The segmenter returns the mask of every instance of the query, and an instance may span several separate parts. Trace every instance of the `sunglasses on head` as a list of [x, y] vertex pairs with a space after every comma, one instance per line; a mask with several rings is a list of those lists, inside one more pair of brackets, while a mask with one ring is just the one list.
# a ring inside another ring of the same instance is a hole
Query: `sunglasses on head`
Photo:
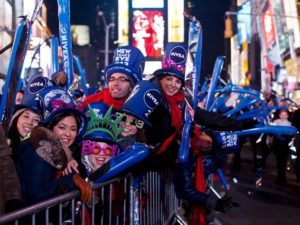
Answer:
[[108, 144], [104, 146], [100, 146], [97, 142], [93, 141], [85, 140], [82, 145], [82, 154], [86, 154], [88, 155], [92, 154], [97, 155], [101, 152], [106, 156], [115, 156], [117, 152], [118, 147], [116, 146], [118, 145], [108, 145]]

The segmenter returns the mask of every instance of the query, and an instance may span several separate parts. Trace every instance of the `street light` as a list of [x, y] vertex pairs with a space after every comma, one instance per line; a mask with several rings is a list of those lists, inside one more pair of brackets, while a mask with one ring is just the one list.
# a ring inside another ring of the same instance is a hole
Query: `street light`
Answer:
[[109, 56], [109, 32], [110, 28], [114, 27], [115, 25], [116, 24], [112, 23], [107, 24], [106, 19], [104, 15], [103, 11], [98, 11], [98, 17], [99, 15], [102, 19], [103, 23], [105, 27], [105, 52], [104, 50], [105, 54], [105, 67], [108, 66]]

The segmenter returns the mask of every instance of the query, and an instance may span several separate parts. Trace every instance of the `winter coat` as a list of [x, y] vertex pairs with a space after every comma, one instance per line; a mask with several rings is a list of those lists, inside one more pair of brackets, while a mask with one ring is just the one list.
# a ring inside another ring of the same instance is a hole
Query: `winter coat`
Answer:
[[190, 202], [198, 204], [202, 206], [206, 206], [207, 204], [208, 199], [209, 195], [205, 193], [201, 192], [196, 189], [195, 183], [193, 175], [195, 171], [195, 168], [196, 156], [192, 154], [189, 158], [187, 163], [184, 164], [176, 163], [172, 169], [173, 179], [174, 186], [176, 194], [178, 198], [187, 200]]
[[21, 198], [21, 191], [15, 166], [12, 159], [12, 151], [10, 147], [8, 146], [6, 137], [2, 126], [0, 126], [0, 215], [4, 213], [5, 211], [5, 207], [7, 202], [11, 200], [20, 200]]
[[67, 162], [67, 158], [60, 142], [49, 129], [38, 127], [32, 130], [30, 137], [21, 142], [17, 150], [17, 171], [20, 181], [22, 193], [22, 198], [24, 206], [28, 206], [55, 196], [56, 194], [60, 194], [75, 189], [75, 187], [72, 178], [74, 174], [72, 174], [56, 179], [58, 170], [63, 168]]
[[[152, 127], [146, 130], [147, 138], [148, 142], [146, 143], [150, 146], [154, 146], [157, 150], [164, 141], [167, 138], [173, 133], [175, 132], [175, 128], [172, 127], [171, 122], [171, 115], [169, 111], [168, 104], [164, 102], [156, 108], [149, 117], [150, 122], [151, 120]], [[197, 108], [195, 115], [195, 123], [196, 123], [209, 129], [222, 130], [240, 130], [251, 127], [251, 121], [242, 122], [232, 118], [229, 118], [223, 115]], [[176, 139], [174, 139], [167, 149], [158, 157], [152, 157], [152, 167], [160, 169], [160, 165], [166, 168], [170, 168], [175, 162], [177, 158], [179, 146], [179, 142], [181, 134], [181, 132]], [[182, 113], [184, 110], [184, 102], [178, 106], [182, 109]]]
[[149, 119], [152, 126], [146, 128], [147, 144], [155, 149], [154, 150], [148, 160], [149, 168], [150, 169], [155, 171], [159, 170], [168, 169], [172, 167], [177, 158], [179, 145], [177, 141], [180, 137], [180, 134], [177, 134], [177, 136], [170, 144], [165, 151], [158, 155], [156, 154], [159, 148], [164, 141], [175, 132], [175, 128], [171, 124], [171, 115], [169, 111], [168, 104], [166, 103], [162, 103], [150, 114]]
[[[165, 151], [159, 155], [154, 154], [149, 159], [148, 165], [149, 163], [152, 170], [156, 170], [172, 168], [173, 180], [176, 193], [178, 197], [194, 202], [203, 206], [207, 206], [208, 196], [206, 193], [200, 192], [196, 189], [193, 174], [195, 171], [195, 164], [194, 166], [196, 156], [191, 153], [187, 163], [183, 164], [177, 162], [178, 153], [179, 147], [180, 133], [178, 138], [173, 140]], [[162, 103], [150, 116], [152, 126], [151, 130], [148, 130], [148, 144], [158, 148], [164, 140], [172, 134], [175, 130], [171, 125], [171, 115], [169, 111], [168, 104]], [[232, 118], [229, 118], [223, 115], [197, 108], [195, 115], [195, 123], [210, 129], [225, 131], [246, 129], [251, 127], [254, 125], [253, 121], [247, 121], [243, 122]], [[179, 106], [184, 112], [184, 102]]]

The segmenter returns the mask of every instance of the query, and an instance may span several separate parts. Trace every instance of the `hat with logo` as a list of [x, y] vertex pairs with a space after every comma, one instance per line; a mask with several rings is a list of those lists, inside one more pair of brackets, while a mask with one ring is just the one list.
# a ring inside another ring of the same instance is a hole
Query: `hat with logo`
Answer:
[[122, 46], [115, 49], [113, 59], [113, 63], [106, 67], [105, 72], [105, 77], [107, 82], [112, 74], [115, 73], [122, 73], [126, 75], [132, 80], [133, 84], [137, 83], [138, 81], [142, 80], [142, 74], [144, 69], [145, 59], [144, 55], [142, 53], [138, 48], [131, 46]]
[[21, 109], [28, 108], [38, 114], [42, 114], [39, 102], [39, 99], [37, 98], [37, 94], [43, 90], [44, 88], [54, 86], [54, 83], [46, 77], [40, 76], [42, 75], [38, 75], [30, 78], [25, 89], [22, 100], [21, 100], [20, 104], [16, 105], [15, 108], [14, 112], [15, 112]]
[[[151, 126], [151, 124], [148, 119], [150, 114], [151, 114], [156, 107], [160, 104], [162, 100], [162, 96], [159, 90], [156, 85], [149, 81], [144, 80], [139, 82], [138, 82], [133, 89], [130, 95], [126, 101], [121, 108], [122, 111], [131, 115], [142, 121], [149, 126]], [[137, 120], [136, 125], [140, 124]]]
[[84, 133], [86, 129], [86, 125], [87, 119], [85, 115], [77, 109], [75, 104], [71, 96], [67, 92], [67, 91], [62, 88], [55, 86], [51, 87], [48, 87], [42, 90], [38, 95], [42, 110], [43, 114], [43, 120], [41, 124], [46, 127], [50, 126], [53, 121], [58, 116], [68, 111], [72, 112], [76, 119], [78, 126], [78, 131], [77, 138], [80, 138]]
[[187, 44], [179, 42], [171, 42], [166, 45], [164, 54], [162, 62], [162, 68], [155, 71], [154, 74], [156, 76], [174, 76], [184, 81], [185, 72], [187, 56], [188, 52], [188, 48]]

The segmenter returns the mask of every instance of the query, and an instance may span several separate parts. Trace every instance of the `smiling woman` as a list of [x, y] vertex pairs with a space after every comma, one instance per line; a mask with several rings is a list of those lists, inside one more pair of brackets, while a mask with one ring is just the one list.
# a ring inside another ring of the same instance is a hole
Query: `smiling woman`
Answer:
[[[89, 202], [92, 190], [87, 182], [77, 182], [83, 179], [77, 174], [71, 173], [61, 176], [63, 169], [67, 167], [68, 162], [72, 162], [72, 153], [69, 147], [75, 143], [76, 137], [85, 131], [85, 116], [75, 108], [75, 105], [72, 99], [64, 89], [52, 86], [46, 88], [40, 92], [37, 96], [41, 105], [44, 119], [41, 123], [44, 126], [38, 126], [32, 129], [30, 137], [23, 140], [18, 146], [16, 150], [16, 163], [17, 171], [20, 181], [24, 206], [28, 206], [55, 196], [61, 193], [62, 189], [65, 192], [72, 190], [77, 186], [81, 192], [87, 193], [87, 198], [83, 197], [82, 201]], [[81, 188], [87, 188], [86, 191]]]
[[77, 135], [78, 130], [78, 126], [75, 114], [69, 111], [67, 111], [67, 112], [56, 117], [54, 121], [51, 124], [50, 128], [51, 130], [51, 126], [53, 131], [57, 136], [64, 146], [69, 147], [74, 143]]

